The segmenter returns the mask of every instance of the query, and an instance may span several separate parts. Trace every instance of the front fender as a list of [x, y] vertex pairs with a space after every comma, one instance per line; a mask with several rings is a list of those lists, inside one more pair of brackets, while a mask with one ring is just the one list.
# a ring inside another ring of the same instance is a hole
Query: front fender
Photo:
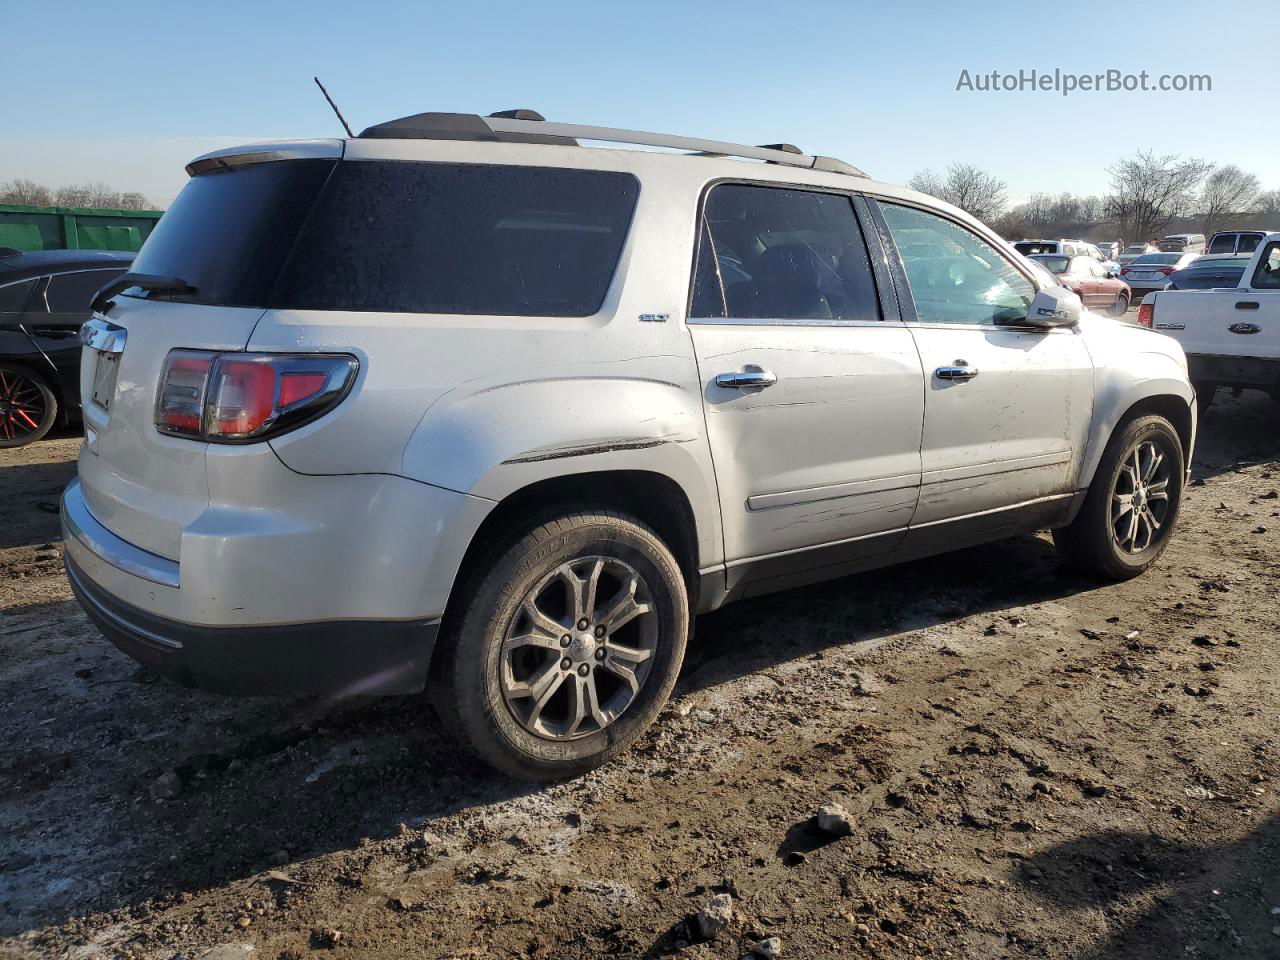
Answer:
[[1140, 402], [1158, 397], [1173, 397], [1188, 405], [1191, 425], [1190, 442], [1184, 455], [1189, 466], [1193, 450], [1196, 425], [1196, 411], [1194, 391], [1187, 377], [1185, 366], [1178, 358], [1165, 352], [1139, 352], [1098, 368], [1093, 420], [1078, 485], [1082, 490], [1090, 485], [1109, 441], [1130, 410]]
[[534, 483], [569, 475], [609, 471], [645, 471], [661, 474], [678, 484], [690, 502], [697, 527], [699, 566], [704, 567], [722, 561], [719, 510], [709, 452], [704, 433], [700, 398], [671, 380], [634, 376], [603, 376], [587, 374], [479, 385], [452, 391], [430, 407], [404, 451], [403, 475], [497, 502]]

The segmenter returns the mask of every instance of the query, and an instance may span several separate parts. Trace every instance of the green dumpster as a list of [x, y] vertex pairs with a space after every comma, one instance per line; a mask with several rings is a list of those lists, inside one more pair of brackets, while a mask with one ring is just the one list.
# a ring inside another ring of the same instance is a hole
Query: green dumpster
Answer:
[[97, 209], [0, 204], [0, 246], [26, 251], [65, 249], [87, 249], [137, 251], [162, 215], [162, 211]]

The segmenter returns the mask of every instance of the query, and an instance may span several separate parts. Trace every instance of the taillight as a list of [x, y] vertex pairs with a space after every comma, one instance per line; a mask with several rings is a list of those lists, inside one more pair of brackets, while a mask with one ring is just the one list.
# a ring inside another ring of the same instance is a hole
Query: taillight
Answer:
[[1137, 320], [1138, 324], [1153, 329], [1154, 303], [1144, 303], [1139, 306]]
[[1175, 268], [1173, 267], [1167, 266], [1159, 268], [1159, 272], [1167, 276], [1168, 276], [1175, 272]]
[[165, 361], [159, 383], [155, 415], [156, 428], [162, 433], [214, 442], [233, 443], [260, 440], [281, 434], [315, 419], [340, 402], [347, 393], [358, 369], [358, 360], [348, 355], [217, 353], [180, 349], [171, 351]]
[[1130, 272], [1130, 268], [1127, 266], [1122, 267], [1120, 272], [1122, 276], [1126, 275]]

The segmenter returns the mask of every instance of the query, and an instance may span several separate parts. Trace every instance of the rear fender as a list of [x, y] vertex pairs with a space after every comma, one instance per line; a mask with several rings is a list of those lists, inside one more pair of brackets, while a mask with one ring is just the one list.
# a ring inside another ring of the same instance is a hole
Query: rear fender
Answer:
[[719, 508], [703, 425], [700, 398], [671, 381], [639, 377], [609, 377], [583, 375], [468, 386], [466, 390], [454, 390], [431, 406], [403, 453], [404, 476], [497, 502], [534, 483], [566, 475], [619, 470], [656, 472], [674, 481], [688, 497], [698, 529], [698, 565], [703, 568], [722, 561]]

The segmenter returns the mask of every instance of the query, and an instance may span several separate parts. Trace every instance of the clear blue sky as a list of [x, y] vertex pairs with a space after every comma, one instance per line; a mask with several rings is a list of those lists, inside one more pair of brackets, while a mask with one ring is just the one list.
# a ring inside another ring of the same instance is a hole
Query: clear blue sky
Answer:
[[[1004, 177], [1014, 200], [1036, 191], [1105, 192], [1107, 165], [1140, 147], [1235, 163], [1259, 175], [1267, 188], [1280, 188], [1280, 126], [1258, 76], [1276, 64], [1275, 20], [1195, 0], [1139, 5], [1123, 2], [838, 2], [802, 4], [739, 2], [431, 2], [228, 0], [209, 3], [2, 0], [0, 11], [5, 36], [0, 103], [0, 181], [22, 176], [57, 185], [96, 178], [165, 202], [181, 188], [185, 160], [227, 141], [336, 135], [338, 126], [310, 79], [319, 73], [355, 128], [424, 110], [475, 112], [530, 106], [553, 119], [672, 132], [754, 143], [787, 141], [858, 164], [879, 179], [900, 183], [918, 169], [966, 160]], [[977, 93], [955, 91], [962, 67], [974, 73], [1056, 68], [1078, 73], [1115, 70], [1212, 75], [1210, 93]]]

